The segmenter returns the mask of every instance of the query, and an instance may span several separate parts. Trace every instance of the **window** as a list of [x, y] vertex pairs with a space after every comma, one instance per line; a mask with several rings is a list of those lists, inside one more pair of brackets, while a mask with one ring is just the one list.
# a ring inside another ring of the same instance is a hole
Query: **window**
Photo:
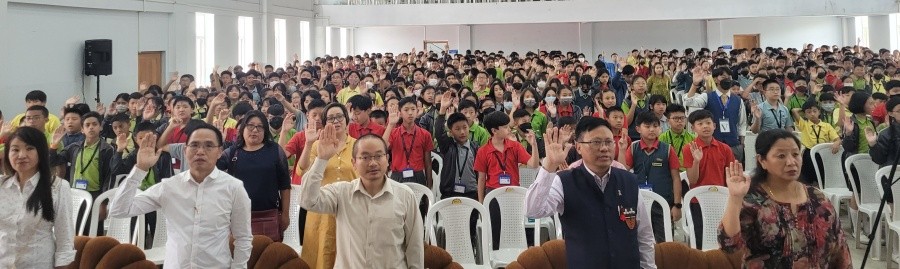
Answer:
[[280, 66], [288, 60], [286, 49], [286, 21], [283, 19], [275, 19], [274, 22], [275, 48], [275, 66]]
[[300, 24], [301, 46], [301, 60], [305, 61], [310, 60], [311, 56], [311, 51], [310, 46], [311, 40], [310, 33], [311, 29], [310, 26], [310, 22], [306, 21], [301, 21]]
[[343, 56], [348, 55], [348, 29], [346, 28], [340, 28], [340, 55]]
[[855, 32], [856, 36], [854, 42], [855, 43], [861, 46], [868, 47], [869, 45], [869, 37], [868, 16], [857, 16], [854, 18]]
[[[210, 74], [215, 63], [214, 58], [215, 53], [214, 34], [214, 15], [206, 13], [196, 13], [195, 19], [196, 53], [196, 77], [201, 78], [208, 76]], [[199, 87], [202, 83], [203, 87], [209, 84], [209, 80], [205, 79], [198, 79], [197, 83]]]
[[332, 53], [332, 49], [331, 34], [332, 28], [330, 27], [325, 27], [325, 54], [327, 55], [331, 55]]
[[254, 47], [254, 42], [253, 17], [246, 17], [240, 16], [238, 19], [238, 29], [239, 63], [241, 65], [249, 65], [249, 63], [253, 62]]

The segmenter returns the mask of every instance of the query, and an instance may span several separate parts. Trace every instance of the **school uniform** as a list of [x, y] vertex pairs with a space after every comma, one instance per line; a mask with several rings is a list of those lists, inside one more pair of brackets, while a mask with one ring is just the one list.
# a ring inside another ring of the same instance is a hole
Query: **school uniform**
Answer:
[[[698, 138], [694, 140], [703, 152], [703, 157], [699, 162], [699, 180], [690, 187], [695, 188], [701, 186], [725, 186], [725, 169], [731, 162], [736, 161], [730, 147], [726, 144], [713, 138], [708, 145], [701, 139]], [[694, 234], [698, 236], [702, 236], [702, 217], [699, 205], [695, 199], [690, 202], [690, 207], [695, 229]], [[694, 166], [694, 159], [690, 147], [683, 148], [684, 164], [684, 169]], [[698, 242], [698, 247], [702, 247], [701, 242]]]
[[[663, 197], [671, 208], [674, 203], [674, 188], [671, 171], [673, 169], [678, 169], [679, 163], [676, 155], [671, 146], [658, 140], [651, 143], [645, 143], [643, 140], [632, 142], [630, 150], [626, 151], [625, 161], [631, 167], [633, 172], [637, 177], [640, 189], [645, 189], [656, 193]], [[657, 242], [665, 242], [664, 218], [668, 216], [663, 216], [662, 206], [658, 204], [654, 203], [651, 208], [651, 220], [655, 237]]]
[[389, 138], [390, 142], [391, 166], [391, 178], [396, 181], [401, 182], [415, 182], [426, 186], [425, 163], [425, 159], [434, 148], [431, 134], [426, 130], [414, 124], [413, 129], [408, 129], [402, 126], [393, 129]]
[[[497, 150], [490, 142], [478, 150], [475, 159], [475, 171], [486, 174], [484, 195], [495, 189], [506, 186], [520, 186], [519, 175], [519, 164], [526, 164], [531, 156], [519, 142], [508, 139], [504, 139], [504, 148], [502, 152]], [[493, 235], [493, 243], [494, 249], [498, 249], [499, 245], [499, 238], [501, 227], [500, 209], [498, 203], [496, 201], [489, 203], [488, 208], [490, 212]]]

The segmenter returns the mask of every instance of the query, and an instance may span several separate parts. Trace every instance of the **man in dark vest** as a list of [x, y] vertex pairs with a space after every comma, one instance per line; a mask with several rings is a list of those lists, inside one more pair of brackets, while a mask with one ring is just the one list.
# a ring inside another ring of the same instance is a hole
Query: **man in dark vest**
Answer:
[[569, 268], [656, 268], [654, 250], [655, 242], [648, 214], [638, 190], [639, 183], [635, 175], [624, 170], [611, 167], [615, 145], [609, 123], [605, 120], [592, 117], [583, 117], [575, 128], [575, 148], [583, 160], [583, 165], [573, 169], [557, 171], [565, 165], [566, 153], [572, 145], [567, 145], [571, 131], [554, 128], [548, 130], [545, 136], [546, 157], [535, 181], [526, 193], [526, 215], [530, 218], [543, 218], [559, 213], [566, 245], [566, 255]]

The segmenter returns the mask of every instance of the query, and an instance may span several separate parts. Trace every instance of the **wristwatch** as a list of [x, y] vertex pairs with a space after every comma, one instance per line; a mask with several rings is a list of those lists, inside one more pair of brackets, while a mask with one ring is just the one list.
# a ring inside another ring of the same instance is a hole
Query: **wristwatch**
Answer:
[[672, 207], [673, 206], [675, 208], [682, 209], [682, 204], [680, 203], [673, 203]]

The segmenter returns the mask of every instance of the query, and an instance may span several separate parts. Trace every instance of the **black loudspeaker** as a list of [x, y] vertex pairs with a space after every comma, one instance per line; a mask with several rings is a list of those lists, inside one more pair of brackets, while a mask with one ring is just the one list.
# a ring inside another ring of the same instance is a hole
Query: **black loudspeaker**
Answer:
[[86, 40], [84, 47], [84, 74], [89, 76], [112, 75], [112, 41], [108, 39], [98, 39], [96, 40]]

